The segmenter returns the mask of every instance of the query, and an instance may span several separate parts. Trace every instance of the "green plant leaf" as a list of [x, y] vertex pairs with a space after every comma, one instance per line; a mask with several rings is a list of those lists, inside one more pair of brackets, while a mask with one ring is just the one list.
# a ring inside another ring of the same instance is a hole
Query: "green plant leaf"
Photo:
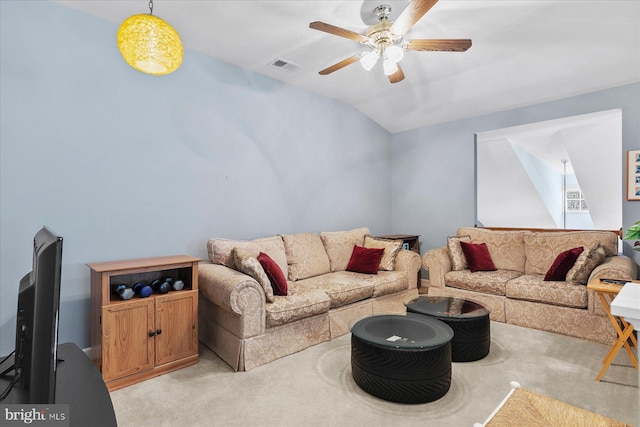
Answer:
[[624, 240], [640, 240], [640, 221], [636, 221], [627, 231], [624, 237]]

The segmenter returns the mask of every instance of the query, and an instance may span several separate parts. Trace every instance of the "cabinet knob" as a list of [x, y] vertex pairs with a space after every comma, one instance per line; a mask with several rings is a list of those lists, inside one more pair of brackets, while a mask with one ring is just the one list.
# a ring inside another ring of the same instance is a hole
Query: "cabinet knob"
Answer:
[[148, 336], [151, 337], [155, 336], [155, 332], [151, 331], [149, 331]]
[[156, 332], [157, 335], [160, 335], [162, 332], [161, 328], [160, 330], [159, 328]]

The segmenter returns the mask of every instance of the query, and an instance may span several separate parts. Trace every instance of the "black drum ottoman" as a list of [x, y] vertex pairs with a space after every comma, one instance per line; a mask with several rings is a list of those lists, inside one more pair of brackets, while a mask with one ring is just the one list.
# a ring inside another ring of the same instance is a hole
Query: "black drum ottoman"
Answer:
[[389, 315], [373, 315], [358, 321], [351, 327], [351, 362], [353, 378], [359, 387], [370, 394], [385, 400], [402, 403], [425, 403], [439, 399], [448, 392], [451, 382], [451, 341], [454, 332], [443, 322], [424, 316], [410, 314], [404, 315]]

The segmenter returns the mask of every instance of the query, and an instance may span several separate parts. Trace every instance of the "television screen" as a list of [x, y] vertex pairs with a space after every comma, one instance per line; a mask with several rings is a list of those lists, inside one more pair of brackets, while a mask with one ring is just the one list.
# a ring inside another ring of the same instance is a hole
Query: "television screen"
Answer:
[[34, 236], [32, 271], [22, 278], [19, 287], [16, 327], [15, 370], [15, 387], [22, 389], [25, 403], [55, 403], [55, 392], [57, 344], [62, 257], [62, 238], [44, 227]]

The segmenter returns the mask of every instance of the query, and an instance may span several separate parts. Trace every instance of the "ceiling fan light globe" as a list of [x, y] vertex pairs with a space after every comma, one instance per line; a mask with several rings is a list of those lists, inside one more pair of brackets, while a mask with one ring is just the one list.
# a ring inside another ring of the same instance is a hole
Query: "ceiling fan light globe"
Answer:
[[395, 63], [399, 62], [403, 59], [404, 55], [404, 50], [400, 47], [396, 45], [388, 46], [385, 50], [386, 57], [391, 61]]
[[398, 67], [396, 63], [388, 59], [385, 59], [383, 63], [384, 74], [388, 76], [393, 74], [398, 71]]
[[372, 51], [368, 53], [361, 57], [360, 62], [363, 68], [367, 71], [369, 71], [373, 68], [377, 61], [379, 56], [377, 52], [378, 51]]

